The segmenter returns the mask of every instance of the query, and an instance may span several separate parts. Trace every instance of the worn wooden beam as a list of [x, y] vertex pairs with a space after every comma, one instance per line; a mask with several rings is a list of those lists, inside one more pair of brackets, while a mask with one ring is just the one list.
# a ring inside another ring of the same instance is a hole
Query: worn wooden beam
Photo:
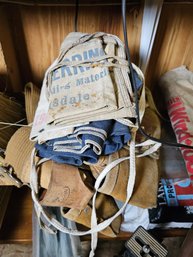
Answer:
[[193, 255], [193, 242], [192, 244], [193, 238], [193, 225], [192, 227], [188, 232], [184, 241], [180, 249], [178, 257], [192, 257]]
[[14, 188], [6, 213], [3, 224], [0, 230], [0, 244], [3, 243], [31, 243], [32, 241], [32, 206], [31, 193], [28, 187], [24, 187], [20, 189]]
[[8, 20], [7, 11], [6, 7], [0, 7], [0, 40], [6, 65], [7, 69], [8, 81], [7, 87], [8, 85], [8, 91], [18, 92], [22, 90], [21, 74], [20, 73], [15, 48], [15, 44], [17, 44], [17, 42], [15, 42], [11, 32], [11, 29]]
[[[14, 4], [26, 6], [75, 6], [76, 2], [75, 0], [74, 1], [70, 0], [61, 0], [56, 1], [50, 0], [0, 0], [0, 3], [9, 4]], [[78, 2], [80, 6], [91, 5], [95, 5], [99, 6], [102, 5], [102, 6], [107, 5], [121, 5], [121, 1], [119, 0], [82, 0]], [[140, 3], [140, 0], [131, 0], [126, 2], [129, 5], [135, 3]]]

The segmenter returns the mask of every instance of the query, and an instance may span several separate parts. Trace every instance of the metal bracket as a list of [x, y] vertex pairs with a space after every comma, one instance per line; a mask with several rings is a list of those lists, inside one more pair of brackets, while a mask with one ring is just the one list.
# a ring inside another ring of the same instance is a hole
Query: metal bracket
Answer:
[[135, 257], [166, 257], [168, 253], [167, 249], [162, 245], [151, 235], [141, 226], [137, 228], [137, 229], [132, 236], [126, 243], [125, 245], [128, 250], [129, 254], [128, 256]]
[[1, 162], [0, 164], [0, 179], [5, 180], [7, 183], [4, 184], [10, 185], [8, 184], [13, 185], [20, 188], [23, 184], [21, 180], [17, 178], [15, 174], [14, 175], [14, 170], [12, 166], [8, 165], [10, 166], [4, 166]]

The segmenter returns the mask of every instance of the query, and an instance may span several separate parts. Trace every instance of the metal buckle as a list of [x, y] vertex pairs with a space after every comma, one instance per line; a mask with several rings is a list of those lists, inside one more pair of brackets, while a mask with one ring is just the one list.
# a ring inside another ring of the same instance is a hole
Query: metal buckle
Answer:
[[23, 184], [21, 180], [17, 178], [15, 174], [14, 175], [14, 170], [12, 166], [11, 165], [5, 166], [1, 163], [0, 164], [0, 178], [4, 178], [10, 180], [12, 184], [20, 188]]
[[149, 233], [141, 226], [134, 232], [134, 233], [131, 238], [127, 241], [125, 245], [129, 252], [129, 256], [136, 257], [166, 257], [168, 253], [167, 249], [162, 245]]

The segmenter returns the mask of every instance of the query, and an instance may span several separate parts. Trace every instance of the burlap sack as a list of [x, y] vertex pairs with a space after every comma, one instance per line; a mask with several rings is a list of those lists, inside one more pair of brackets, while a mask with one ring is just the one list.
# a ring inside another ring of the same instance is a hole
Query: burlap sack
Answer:
[[[94, 34], [70, 33], [65, 39], [62, 45], [60, 54], [58, 58], [50, 67], [46, 72], [42, 88], [39, 104], [37, 109], [31, 134], [31, 139], [37, 139], [39, 133], [46, 130], [46, 126], [52, 123], [58, 126], [74, 126], [83, 122], [110, 119], [123, 119], [128, 125], [135, 126], [130, 119], [135, 117], [135, 105], [133, 101], [133, 94], [129, 77], [129, 72], [128, 63], [125, 55], [124, 46], [120, 39], [113, 35], [98, 32]], [[134, 65], [133, 65], [137, 79], [142, 89], [144, 89], [144, 80], [142, 72]], [[143, 116], [145, 105], [144, 90], [139, 92], [140, 104], [140, 114]]]
[[[160, 86], [162, 87], [167, 104], [167, 108], [171, 123], [177, 139], [179, 143], [185, 144], [193, 146], [193, 104], [192, 100], [193, 90], [193, 72], [187, 70], [185, 66], [181, 66], [168, 72], [161, 77], [160, 82]], [[184, 147], [180, 147], [185, 162], [187, 171], [191, 180], [193, 180], [193, 150]]]
[[[37, 108], [38, 103], [40, 96], [40, 89], [32, 83], [30, 82], [26, 84], [24, 89], [25, 99], [25, 105], [27, 120], [29, 124], [33, 122], [35, 113]], [[46, 142], [44, 141], [49, 140], [55, 138], [56, 133], [56, 129], [55, 126], [53, 130], [53, 126], [50, 126], [48, 125], [45, 130], [41, 132], [41, 136], [37, 139], [39, 143]], [[61, 128], [57, 129], [57, 133], [58, 137], [61, 137], [71, 133], [73, 133], [73, 127], [67, 130], [66, 129], [67, 133], [63, 131], [65, 131], [66, 130], [61, 130]]]

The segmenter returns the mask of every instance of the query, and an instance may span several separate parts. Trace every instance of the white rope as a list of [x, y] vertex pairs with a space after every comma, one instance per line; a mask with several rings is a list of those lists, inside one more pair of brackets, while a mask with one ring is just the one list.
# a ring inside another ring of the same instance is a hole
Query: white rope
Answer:
[[14, 123], [4, 122], [0, 121], [0, 125], [8, 125], [2, 128], [0, 128], [0, 130], [3, 130], [12, 126], [25, 127], [31, 127], [31, 125], [18, 124], [21, 122], [27, 119], [24, 119], [26, 118], [22, 119]]

